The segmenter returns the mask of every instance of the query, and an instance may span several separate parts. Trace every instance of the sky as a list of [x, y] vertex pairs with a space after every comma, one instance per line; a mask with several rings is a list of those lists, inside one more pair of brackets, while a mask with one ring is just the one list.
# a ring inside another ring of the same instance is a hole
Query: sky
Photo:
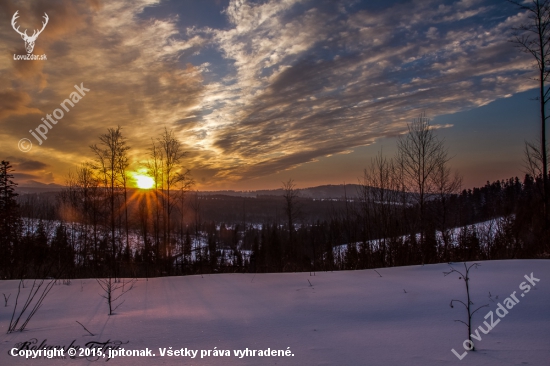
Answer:
[[[513, 28], [528, 21], [526, 14], [507, 1], [481, 0], [440, 1], [276, 0], [253, 0], [26, 1], [4, 0], [0, 4], [0, 158], [11, 161], [18, 182], [23, 185], [35, 182], [64, 184], [70, 171], [94, 157], [89, 145], [98, 144], [100, 135], [119, 125], [128, 141], [132, 171], [145, 168], [151, 144], [165, 129], [172, 130], [187, 151], [184, 166], [190, 169], [199, 190], [231, 190], [275, 189], [292, 177], [299, 188], [327, 184], [355, 183], [379, 150], [389, 156], [395, 155], [397, 139], [407, 132], [407, 124], [424, 112], [449, 151], [451, 167], [462, 176], [464, 189], [495, 180], [524, 175], [523, 154], [525, 141], [537, 141], [539, 125], [535, 60], [512, 44]], [[36, 39], [33, 55], [46, 55], [47, 59], [34, 61], [15, 59], [17, 55], [26, 55], [25, 43], [11, 25], [16, 10], [19, 31], [40, 29], [46, 12], [49, 21]], [[48, 129], [41, 120], [58, 108], [64, 114]], [[62, 103], [76, 91], [75, 86], [87, 88], [71, 106]]]

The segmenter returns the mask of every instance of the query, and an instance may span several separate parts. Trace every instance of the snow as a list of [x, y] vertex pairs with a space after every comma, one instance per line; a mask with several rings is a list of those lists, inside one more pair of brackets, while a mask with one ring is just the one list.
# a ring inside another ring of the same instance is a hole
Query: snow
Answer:
[[[444, 276], [450, 265], [444, 264], [377, 269], [382, 277], [372, 270], [310, 273], [250, 274], [225, 274], [139, 279], [135, 288], [124, 296], [126, 300], [113, 316], [108, 316], [105, 300], [99, 296], [100, 288], [94, 279], [73, 280], [71, 285], [56, 284], [24, 332], [6, 334], [14, 303], [18, 281], [0, 281], [0, 293], [12, 294], [7, 307], [0, 307], [0, 365], [85, 365], [94, 364], [84, 359], [48, 360], [9, 356], [8, 352], [18, 343], [34, 339], [52, 345], [83, 345], [91, 341], [122, 341], [124, 349], [139, 350], [151, 349], [156, 357], [122, 357], [109, 360], [109, 365], [382, 365], [428, 366], [453, 364], [476, 365], [547, 365], [550, 358], [550, 311], [550, 268], [548, 260], [508, 260], [482, 262], [480, 267], [471, 271], [471, 296], [475, 306], [490, 304], [473, 316], [472, 328], [483, 325], [484, 316], [515, 291], [519, 301], [496, 326], [476, 344], [476, 352], [469, 352], [461, 362], [451, 351], [464, 352], [463, 343], [467, 336], [466, 327], [454, 319], [465, 320], [465, 311], [461, 306], [449, 307], [451, 299], [465, 299], [464, 282], [455, 275]], [[232, 350], [287, 350], [288, 346], [294, 356], [282, 357], [235, 357]], [[159, 348], [199, 350], [196, 358], [160, 356]], [[521, 298], [519, 285], [531, 274], [541, 281]], [[200, 350], [213, 350], [215, 346], [217, 350], [230, 350], [232, 356], [212, 356], [200, 359]], [[80, 322], [95, 335], [91, 337], [76, 321]], [[454, 268], [463, 269], [462, 263], [456, 263]]]
[[[465, 230], [476, 233], [478, 237], [485, 244], [494, 240], [499, 230], [502, 231], [502, 226], [506, 223], [507, 217], [498, 217], [493, 219], [465, 226], [452, 228], [448, 230], [447, 234], [450, 240], [449, 244], [455, 247], [459, 245], [459, 239]], [[333, 256], [343, 258], [343, 257], [347, 252], [349, 244], [342, 244], [333, 247]], [[380, 239], [370, 240], [366, 242], [372, 249], [377, 249], [382, 241], [389, 239]], [[439, 244], [443, 244], [444, 239], [441, 231], [437, 230], [435, 234]], [[350, 244], [355, 246], [356, 250], [359, 252], [364, 242], [356, 242]], [[398, 240], [403, 241], [407, 240], [407, 236], [400, 236]], [[421, 237], [420, 233], [416, 233], [416, 240], [420, 241]]]

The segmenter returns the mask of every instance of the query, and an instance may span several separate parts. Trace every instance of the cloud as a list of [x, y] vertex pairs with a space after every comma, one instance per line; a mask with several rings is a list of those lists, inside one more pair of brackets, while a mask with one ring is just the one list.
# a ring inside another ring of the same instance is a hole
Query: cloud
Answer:
[[354, 147], [369, 144], [378, 138], [398, 135], [406, 131], [406, 123], [424, 109], [432, 116], [465, 110], [486, 104], [493, 100], [534, 87], [525, 77], [530, 74], [529, 61], [509, 44], [511, 26], [518, 23], [512, 8], [498, 8], [491, 1], [428, 1], [396, 2], [380, 9], [351, 7], [342, 12], [348, 2], [279, 0], [257, 2], [239, 0], [231, 2], [226, 13], [233, 27], [214, 32], [214, 38], [225, 59], [233, 65], [235, 71], [227, 75], [223, 82], [206, 86], [211, 99], [203, 102], [203, 108], [213, 111], [204, 116], [211, 140], [211, 148], [221, 156], [232, 157], [219, 163], [226, 167], [219, 176], [247, 179], [294, 167], [321, 156], [342, 152]]
[[8, 157], [8, 160], [13, 163], [14, 163], [14, 168], [18, 170], [19, 171], [23, 171], [27, 172], [32, 171], [38, 171], [46, 169], [49, 165], [49, 164], [34, 160], [21, 159], [21, 160]]
[[[19, 10], [22, 25], [31, 29], [34, 24], [40, 25], [40, 17], [46, 12], [51, 20], [36, 41], [35, 54], [46, 53], [48, 61], [16, 61], [10, 58], [15, 53], [25, 53], [22, 39], [8, 26], [0, 28], [0, 98], [0, 153], [33, 160], [46, 154], [53, 169], [61, 176], [74, 166], [93, 158], [89, 148], [109, 128], [121, 125], [137, 161], [147, 156], [147, 150], [152, 138], [157, 137], [164, 126], [173, 128], [182, 141], [186, 130], [196, 137], [185, 142], [190, 145], [201, 140], [205, 134], [197, 124], [180, 123], [195, 113], [202, 95], [203, 85], [201, 65], [194, 65], [186, 60], [185, 52], [197, 47], [203, 42], [198, 35], [184, 40], [176, 24], [178, 18], [158, 19], [146, 19], [141, 16], [145, 8], [159, 4], [156, 0], [134, 2], [116, 1], [102, 2], [40, 1], [23, 5], [14, 1], [3, 2], [0, 8], [0, 18], [8, 25], [15, 10]], [[41, 119], [55, 110], [81, 83], [91, 90], [47, 133], [47, 140], [40, 144], [28, 133], [42, 123]], [[18, 152], [17, 142], [24, 137], [32, 140], [34, 145], [31, 151], [25, 154]]]
[[0, 91], [0, 119], [8, 117], [12, 115], [18, 115], [34, 113], [40, 113], [40, 110], [35, 108], [30, 108], [28, 105], [31, 100], [30, 96], [26, 93], [14, 90], [8, 90], [4, 91]]
[[121, 125], [131, 147], [130, 152], [135, 162], [146, 160], [151, 139], [157, 137], [164, 127], [174, 129], [188, 152], [187, 164], [206, 178], [205, 184], [250, 179], [290, 169], [325, 156], [344, 153], [355, 147], [371, 144], [379, 138], [404, 134], [408, 122], [422, 110], [433, 116], [470, 109], [537, 86], [529, 80], [533, 64], [527, 55], [519, 53], [508, 41], [512, 27], [525, 19], [512, 5], [489, 0], [372, 2], [320, 0], [231, 0], [223, 13], [228, 23], [217, 27], [187, 27], [179, 23], [176, 7], [169, 17], [147, 17], [147, 8], [172, 5], [155, 0], [70, 2], [60, 0], [21, 5], [13, 0], [0, 4], [0, 18], [8, 25], [14, 11], [19, 9], [26, 27], [39, 24], [44, 11], [50, 16], [50, 22], [37, 41], [36, 52], [47, 53], [48, 61], [12, 61], [11, 54], [24, 52], [22, 39], [8, 26], [0, 28], [0, 154], [18, 156], [17, 141], [26, 136], [74, 90], [74, 85], [82, 83], [91, 90], [48, 134], [48, 140], [24, 156], [32, 162], [47, 154], [49, 167], [59, 177], [71, 167], [92, 157], [89, 148], [107, 128]]
[[27, 159], [23, 157], [7, 156], [4, 160], [9, 161], [13, 168], [14, 173], [13, 174], [16, 181], [22, 184], [28, 184], [37, 181], [41, 181], [44, 183], [50, 183], [54, 182], [54, 174], [51, 170], [51, 166], [47, 163], [42, 162], [42, 161]]

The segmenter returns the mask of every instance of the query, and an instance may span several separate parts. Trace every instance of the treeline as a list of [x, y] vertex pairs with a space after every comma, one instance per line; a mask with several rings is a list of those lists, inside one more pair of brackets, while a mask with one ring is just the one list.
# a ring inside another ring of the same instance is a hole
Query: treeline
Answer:
[[[311, 223], [299, 214], [291, 236], [287, 224], [275, 220], [258, 225], [246, 224], [228, 225], [197, 221], [197, 226], [187, 223], [182, 233], [173, 232], [170, 262], [162, 258], [150, 244], [154, 242], [154, 234], [140, 235], [139, 223], [133, 218], [130, 223], [130, 242], [125, 246], [125, 230], [116, 229], [118, 252], [115, 257], [118, 275], [139, 277], [224, 272], [266, 272], [358, 269], [452, 261], [548, 257], [548, 248], [541, 235], [543, 231], [538, 218], [541, 209], [538, 191], [542, 185], [542, 179], [535, 180], [528, 175], [521, 181], [517, 178], [489, 183], [484, 186], [448, 196], [444, 202], [440, 199], [431, 200], [427, 206], [431, 230], [427, 230], [423, 244], [418, 232], [414, 230], [417, 207], [384, 204], [370, 205], [369, 201], [360, 200], [346, 201], [343, 208], [334, 209], [331, 219]], [[35, 196], [28, 196], [20, 206], [20, 212], [34, 213], [34, 218], [26, 217], [21, 219], [10, 240], [11, 246], [2, 241], [3, 259], [3, 277], [14, 278], [42, 273], [47, 265], [50, 270], [65, 270], [68, 277], [88, 277], [110, 272], [110, 241], [109, 232], [78, 223], [44, 219], [61, 208], [62, 204], [43, 203]], [[391, 211], [393, 218], [389, 223], [383, 214], [384, 210]], [[298, 197], [294, 203], [298, 206], [308, 201]], [[441, 213], [447, 204], [447, 217], [444, 221]]]
[[[522, 181], [517, 178], [489, 183], [484, 186], [448, 196], [444, 202], [440, 199], [433, 199], [427, 204], [428, 226], [423, 243], [417, 230], [413, 230], [417, 222], [418, 206], [377, 203], [375, 207], [365, 200], [350, 200], [334, 210], [329, 220], [310, 222], [298, 212], [292, 235], [282, 220], [253, 225], [249, 223], [232, 225], [198, 221], [172, 233], [169, 261], [156, 251], [153, 232], [144, 234], [134, 214], [129, 226], [130, 240], [126, 243], [126, 231], [116, 228], [117, 250], [115, 258], [118, 276], [136, 277], [227, 272], [268, 272], [360, 269], [452, 261], [548, 257], [548, 248], [542, 240], [542, 225], [537, 225], [537, 207], [541, 210], [537, 192], [543, 182], [527, 175]], [[3, 277], [19, 277], [24, 267], [26, 276], [32, 276], [32, 269], [36, 268], [38, 274], [46, 263], [56, 270], [64, 267], [69, 277], [88, 277], [110, 272], [110, 234], [106, 229], [96, 231], [92, 226], [79, 223], [43, 219], [63, 207], [60, 203], [40, 203], [36, 196], [28, 196], [20, 206], [21, 213], [34, 211], [35, 217], [22, 218], [12, 251], [5, 257], [13, 260], [2, 269], [14, 269], [9, 273], [3, 271]], [[306, 203], [307, 199], [297, 197], [294, 202], [297, 206]], [[383, 213], [386, 209], [393, 216], [389, 223]], [[441, 215], [447, 204], [447, 216], [445, 221]], [[281, 211], [286, 207], [282, 202]]]
[[492, 182], [480, 188], [461, 190], [459, 176], [450, 171], [446, 150], [424, 117], [409, 125], [409, 134], [399, 140], [397, 157], [387, 157], [380, 153], [365, 170], [358, 192], [337, 202], [326, 202], [329, 211], [326, 219], [315, 219], [304, 207], [311, 207], [311, 199], [301, 197], [292, 179], [283, 184], [283, 196], [276, 199], [280, 208], [260, 222], [250, 222], [245, 207], [236, 207], [225, 223], [204, 219], [205, 203], [213, 199], [190, 191], [192, 181], [187, 170], [181, 166], [182, 148], [168, 130], [152, 143], [148, 172], [155, 181], [155, 187], [149, 191], [128, 189], [127, 146], [119, 128], [99, 137], [102, 144], [91, 147], [97, 159], [80, 167], [68, 177], [66, 188], [52, 202], [39, 195], [27, 195], [18, 201], [11, 166], [3, 161], [0, 172], [1, 278], [19, 278], [63, 273], [64, 278], [93, 277], [140, 277], [228, 272], [271, 272], [358, 269], [457, 261], [550, 257], [547, 219], [545, 215], [542, 175]]

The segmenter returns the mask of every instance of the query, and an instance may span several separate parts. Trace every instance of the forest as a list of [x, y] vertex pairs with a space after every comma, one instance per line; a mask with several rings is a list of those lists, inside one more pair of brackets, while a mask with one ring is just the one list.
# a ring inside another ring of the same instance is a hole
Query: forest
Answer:
[[426, 117], [422, 116], [409, 123], [409, 132], [398, 139], [398, 154], [391, 158], [380, 153], [371, 160], [358, 183], [351, 186], [344, 196], [321, 200], [303, 196], [292, 179], [282, 183], [279, 195], [259, 195], [252, 197], [212, 195], [194, 190], [193, 174], [184, 167], [186, 154], [173, 132], [165, 129], [159, 137], [152, 140], [147, 163], [142, 173], [151, 179], [152, 187], [147, 189], [130, 187], [129, 154], [130, 147], [121, 127], [112, 128], [98, 138], [98, 144], [90, 146], [90, 160], [70, 173], [62, 190], [54, 194], [19, 194], [13, 176], [14, 169], [7, 160], [1, 162], [0, 173], [0, 278], [5, 279], [33, 278], [146, 277], [231, 272], [280, 272], [349, 270], [448, 262], [520, 258], [549, 258], [550, 254], [544, 179], [535, 159], [528, 164], [523, 178], [514, 177], [488, 183], [483, 187], [463, 189], [460, 174], [451, 171], [448, 151]]

